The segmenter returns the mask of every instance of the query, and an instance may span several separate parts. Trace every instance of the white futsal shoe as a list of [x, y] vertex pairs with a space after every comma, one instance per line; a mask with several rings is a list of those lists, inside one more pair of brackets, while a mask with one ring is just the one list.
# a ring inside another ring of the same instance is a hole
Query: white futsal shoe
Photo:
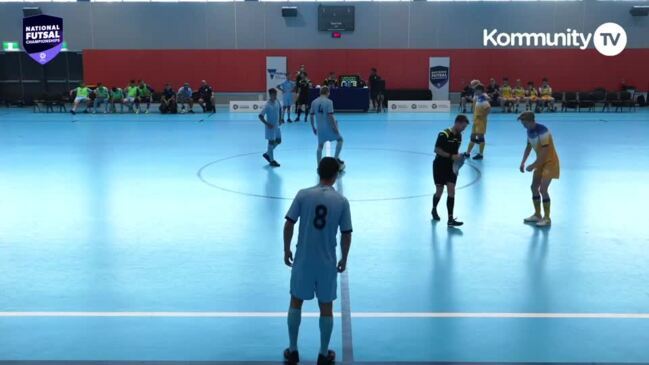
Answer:
[[550, 218], [543, 218], [537, 222], [536, 225], [538, 227], [548, 227], [551, 225], [551, 221]]
[[534, 214], [529, 217], [524, 219], [524, 223], [532, 223], [536, 224], [543, 220], [541, 216], [536, 216], [538, 215]]

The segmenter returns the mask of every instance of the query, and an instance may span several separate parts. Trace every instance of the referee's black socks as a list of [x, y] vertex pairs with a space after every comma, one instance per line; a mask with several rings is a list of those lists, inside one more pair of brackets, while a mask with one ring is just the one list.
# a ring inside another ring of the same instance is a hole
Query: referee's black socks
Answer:
[[447, 208], [448, 212], [449, 220], [453, 219], [453, 215], [454, 205], [455, 200], [454, 197], [447, 197]]

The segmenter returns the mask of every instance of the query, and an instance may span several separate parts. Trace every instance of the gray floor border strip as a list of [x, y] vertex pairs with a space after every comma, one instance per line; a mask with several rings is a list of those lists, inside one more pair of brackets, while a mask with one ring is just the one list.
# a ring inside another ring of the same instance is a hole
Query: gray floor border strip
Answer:
[[346, 271], [341, 274], [341, 311], [342, 333], [342, 348], [343, 346], [342, 361], [345, 364], [350, 364], [354, 362], [353, 345], [352, 329], [351, 306], [348, 271]]
[[[22, 361], [0, 360], [0, 365], [247, 365], [283, 365], [285, 362], [277, 361], [48, 361], [44, 360], [34, 361]], [[445, 362], [441, 361], [437, 362], [395, 362], [374, 362], [360, 361], [353, 364], [358, 365], [502, 365], [586, 365], [649, 365], [649, 363], [643, 362], [625, 362], [621, 363], [599, 362]], [[316, 362], [309, 361], [299, 363], [306, 365], [314, 365]]]

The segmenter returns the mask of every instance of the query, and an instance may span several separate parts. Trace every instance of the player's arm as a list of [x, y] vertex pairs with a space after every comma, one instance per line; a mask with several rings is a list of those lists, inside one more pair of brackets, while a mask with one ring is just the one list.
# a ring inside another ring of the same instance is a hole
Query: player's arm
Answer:
[[337, 266], [338, 272], [342, 273], [346, 270], [348, 255], [350, 250], [352, 238], [352, 232], [348, 232], [346, 233], [342, 233], [341, 238], [341, 249], [342, 257]]
[[285, 222], [283, 234], [284, 242], [284, 261], [287, 266], [292, 267], [293, 257], [291, 249], [291, 243], [294, 231], [295, 222], [291, 220], [287, 217]]
[[523, 172], [525, 171], [525, 164], [531, 152], [532, 148], [531, 144], [528, 142], [524, 151], [523, 157], [522, 161], [520, 165], [520, 171]]
[[337, 269], [340, 274], [346, 270], [348, 255], [350, 250], [353, 230], [352, 225], [351, 214], [349, 202], [345, 199], [343, 212], [341, 218], [339, 225], [341, 233], [341, 244], [340, 242], [342, 256], [338, 263]]
[[314, 134], [317, 135], [317, 130], [315, 126], [315, 114], [313, 106], [313, 104], [311, 104], [309, 119], [310, 117], [310, 123]]
[[291, 205], [285, 217], [286, 221], [284, 227], [283, 235], [284, 243], [284, 261], [287, 266], [291, 267], [293, 262], [293, 255], [291, 249], [291, 243], [294, 231], [294, 227], [298, 220], [300, 216], [301, 206], [301, 192], [298, 192]]

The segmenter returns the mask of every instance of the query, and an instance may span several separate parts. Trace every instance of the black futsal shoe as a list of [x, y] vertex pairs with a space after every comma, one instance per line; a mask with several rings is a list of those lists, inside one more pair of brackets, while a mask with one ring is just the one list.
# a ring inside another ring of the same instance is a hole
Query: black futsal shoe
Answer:
[[299, 355], [298, 351], [292, 351], [291, 352], [289, 348], [285, 349], [283, 356], [284, 354], [285, 363], [290, 365], [294, 365], [299, 363]]
[[449, 218], [448, 222], [448, 226], [451, 227], [458, 227], [463, 225], [464, 223], [459, 221], [454, 218]]
[[335, 359], [336, 355], [334, 351], [330, 350], [328, 350], [328, 352], [327, 356], [323, 356], [322, 354], [319, 354], [318, 357], [317, 365], [331, 365], [335, 364]]

